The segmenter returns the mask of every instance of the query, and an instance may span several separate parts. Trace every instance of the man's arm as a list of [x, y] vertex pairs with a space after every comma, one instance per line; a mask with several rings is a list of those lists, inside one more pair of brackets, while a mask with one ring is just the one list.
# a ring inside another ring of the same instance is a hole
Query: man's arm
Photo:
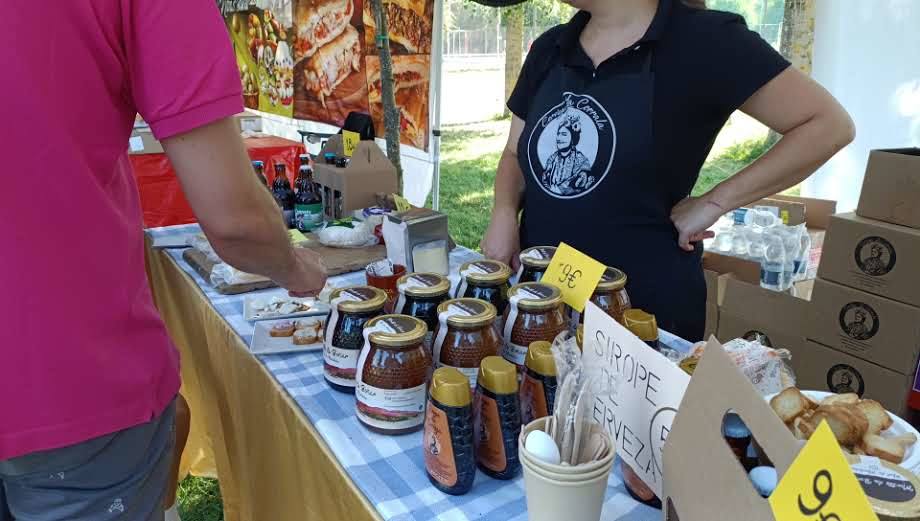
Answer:
[[320, 259], [310, 250], [292, 248], [279, 209], [268, 191], [262, 188], [253, 173], [250, 161], [233, 118], [225, 118], [207, 125], [163, 140], [163, 146], [173, 165], [186, 196], [213, 248], [224, 261], [242, 271], [263, 275], [296, 294], [317, 294], [325, 284], [326, 275]]

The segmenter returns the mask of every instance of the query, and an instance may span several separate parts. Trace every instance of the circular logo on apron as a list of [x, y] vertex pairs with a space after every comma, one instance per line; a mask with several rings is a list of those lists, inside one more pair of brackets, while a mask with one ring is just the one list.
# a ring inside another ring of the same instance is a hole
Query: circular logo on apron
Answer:
[[865, 341], [871, 339], [878, 333], [880, 326], [879, 317], [875, 310], [870, 306], [864, 303], [858, 302], [854, 302], [848, 304], [841, 309], [839, 316], [839, 324], [842, 330], [851, 338], [856, 340]]
[[536, 181], [546, 193], [556, 198], [567, 199], [577, 198], [589, 193], [601, 183], [609, 172], [614, 158], [616, 143], [616, 130], [606, 109], [592, 97], [565, 92], [563, 96], [563, 102], [549, 109], [536, 123], [530, 134], [527, 147], [530, 170]]
[[893, 269], [896, 262], [896, 253], [892, 244], [884, 238], [878, 237], [869, 237], [862, 240], [857, 246], [855, 252], [855, 261], [859, 268], [866, 274], [870, 276], [883, 276], [889, 273]]
[[865, 389], [865, 385], [862, 375], [853, 367], [846, 364], [839, 364], [830, 368], [827, 373], [827, 384], [829, 389], [833, 392], [838, 394], [845, 393], [854, 393], [861, 397]]

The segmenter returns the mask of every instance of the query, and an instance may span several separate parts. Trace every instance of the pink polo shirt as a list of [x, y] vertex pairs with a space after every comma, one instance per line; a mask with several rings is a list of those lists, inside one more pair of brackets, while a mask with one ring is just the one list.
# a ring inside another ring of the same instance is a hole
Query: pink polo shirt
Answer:
[[3, 107], [0, 123], [0, 293], [0, 460], [36, 451], [66, 446], [149, 421], [163, 411], [179, 390], [179, 359], [154, 306], [145, 275], [142, 220], [137, 190], [126, 152], [136, 112], [141, 114], [161, 140], [242, 111], [241, 86], [229, 37], [214, 0], [14, 0], [4, 5], [4, 28], [0, 33], [0, 101]]

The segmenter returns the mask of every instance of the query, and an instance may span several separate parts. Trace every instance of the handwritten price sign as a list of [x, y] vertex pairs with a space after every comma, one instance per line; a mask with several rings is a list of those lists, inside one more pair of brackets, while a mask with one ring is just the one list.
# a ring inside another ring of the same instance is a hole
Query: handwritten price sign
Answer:
[[550, 264], [541, 281], [555, 286], [561, 291], [564, 302], [577, 311], [582, 312], [586, 303], [590, 298], [606, 269], [604, 265], [564, 243], [561, 243], [552, 259]]
[[823, 422], [804, 447], [769, 499], [775, 518], [784, 521], [879, 521], [844, 456], [827, 422]]
[[343, 144], [343, 152], [346, 157], [352, 157], [353, 154], [360, 140], [360, 134], [356, 132], [351, 131], [343, 130], [342, 134]]

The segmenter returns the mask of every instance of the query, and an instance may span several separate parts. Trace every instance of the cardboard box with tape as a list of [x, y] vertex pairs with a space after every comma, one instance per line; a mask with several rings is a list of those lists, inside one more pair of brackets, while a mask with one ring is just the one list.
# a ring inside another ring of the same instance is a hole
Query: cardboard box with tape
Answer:
[[920, 148], [905, 148], [901, 149], [875, 150], [870, 153], [860, 199], [856, 213], [863, 217], [920, 229], [920, 174]]
[[827, 281], [819, 279], [815, 283], [807, 337], [812, 340], [891, 370], [904, 374], [912, 374], [916, 367], [920, 348], [920, 309], [899, 302]]
[[[920, 230], [863, 218], [853, 213], [847, 213], [832, 217], [824, 247], [825, 258], [819, 269], [819, 276], [824, 279], [912, 305], [920, 307], [920, 239]], [[920, 207], [920, 198], [915, 202]]]

